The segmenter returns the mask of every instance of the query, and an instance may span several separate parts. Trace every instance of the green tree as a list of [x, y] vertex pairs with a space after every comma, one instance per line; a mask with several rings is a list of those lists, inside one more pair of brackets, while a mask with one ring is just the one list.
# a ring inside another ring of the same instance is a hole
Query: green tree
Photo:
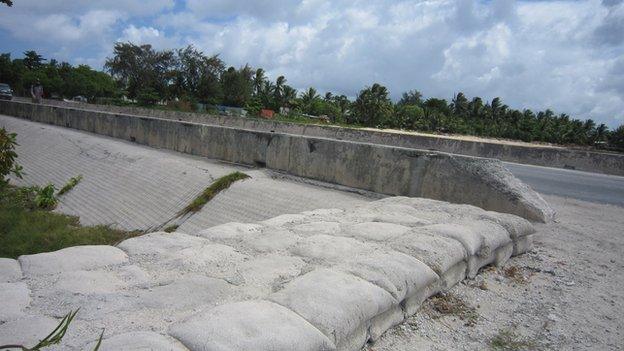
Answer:
[[253, 93], [256, 97], [260, 95], [266, 81], [265, 72], [262, 68], [258, 68], [255, 72], [252, 82], [253, 89]]
[[609, 144], [610, 146], [620, 150], [624, 150], [624, 125], [621, 125], [611, 133], [609, 137]]
[[422, 93], [417, 90], [411, 90], [403, 93], [402, 96], [397, 105], [399, 106], [410, 105], [414, 105], [418, 106], [422, 105]]
[[158, 95], [160, 99], [166, 99], [170, 84], [172, 80], [172, 72], [176, 61], [173, 51], [157, 51], [153, 49], [151, 45], [143, 45], [139, 46], [131, 43], [116, 43], [114, 47], [114, 57], [106, 59], [105, 67], [111, 74], [124, 88], [127, 92], [130, 98], [138, 98], [139, 93], [144, 96], [149, 95], [154, 92]]
[[304, 91], [301, 95], [301, 107], [303, 112], [309, 114], [314, 114], [314, 105], [319, 99], [320, 101], [320, 97], [317, 92], [313, 87], [311, 87], [307, 89], [309, 90]]
[[247, 65], [237, 70], [233, 66], [223, 73], [221, 78], [223, 93], [223, 103], [229, 106], [244, 107], [251, 98], [253, 91], [253, 70]]
[[24, 52], [24, 57], [23, 62], [26, 67], [31, 70], [39, 68], [44, 63], [42, 62], [46, 61], [42, 56], [35, 51], [32, 50]]
[[172, 72], [173, 80], [171, 96], [180, 98], [191, 99], [205, 103], [218, 104], [222, 98], [222, 88], [220, 82], [220, 78], [224, 71], [225, 65], [218, 55], [208, 57], [202, 52], [190, 45], [185, 48], [176, 51], [175, 67]]
[[381, 127], [391, 118], [393, 111], [393, 105], [388, 96], [387, 88], [377, 83], [360, 91], [353, 107], [355, 115], [353, 118], [354, 122], [368, 126]]
[[394, 124], [392, 127], [404, 129], [423, 130], [427, 130], [428, 126], [424, 120], [424, 113], [423, 109], [419, 106], [414, 104], [405, 104], [401, 105], [398, 105], [396, 109], [396, 116], [394, 120]]
[[273, 108], [277, 110], [285, 104], [285, 99], [284, 95], [285, 95], [286, 78], [283, 76], [279, 76], [276, 80], [273, 90], [274, 100], [274, 104]]

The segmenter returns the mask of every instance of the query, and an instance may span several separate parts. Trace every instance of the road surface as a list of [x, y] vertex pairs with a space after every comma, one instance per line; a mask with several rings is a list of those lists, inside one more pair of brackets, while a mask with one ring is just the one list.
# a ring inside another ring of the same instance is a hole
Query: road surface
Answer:
[[560, 196], [595, 202], [624, 206], [624, 177], [555, 168], [551, 168], [513, 163], [505, 163], [505, 166], [517, 177], [529, 185], [535, 190], [540, 193]]

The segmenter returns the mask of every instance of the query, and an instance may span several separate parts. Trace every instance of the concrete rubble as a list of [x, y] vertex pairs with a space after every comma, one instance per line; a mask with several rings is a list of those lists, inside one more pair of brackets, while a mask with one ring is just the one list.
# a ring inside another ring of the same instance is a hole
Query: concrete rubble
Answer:
[[93, 344], [105, 328], [102, 350], [145, 349], [162, 350], [358, 350], [417, 311], [425, 299], [473, 276], [485, 265], [502, 265], [512, 256], [530, 250], [535, 229], [528, 221], [514, 215], [492, 212], [468, 205], [459, 205], [421, 198], [391, 197], [343, 209], [325, 209], [283, 215], [256, 223], [227, 223], [196, 232], [182, 233], [157, 232], [126, 240], [116, 246], [85, 246], [68, 248], [50, 253], [22, 256], [17, 260], [0, 259], [0, 344], [25, 343], [29, 346], [51, 331], [62, 316], [75, 309], [80, 310], [63, 342], [62, 349], [83, 350]]

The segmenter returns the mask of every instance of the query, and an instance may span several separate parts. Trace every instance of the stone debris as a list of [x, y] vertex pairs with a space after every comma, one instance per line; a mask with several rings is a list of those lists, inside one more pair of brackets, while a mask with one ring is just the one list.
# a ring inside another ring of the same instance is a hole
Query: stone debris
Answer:
[[103, 350], [147, 349], [166, 350], [357, 350], [418, 311], [423, 301], [434, 294], [446, 290], [467, 277], [474, 277], [480, 268], [490, 264], [501, 265], [513, 254], [518, 254], [530, 249], [533, 225], [519, 217], [487, 211], [474, 207], [418, 198], [392, 197], [345, 209], [326, 209], [283, 215], [257, 223], [227, 223], [196, 232], [157, 232], [126, 240], [117, 246], [79, 246], [48, 253], [19, 257], [24, 277], [14, 261], [0, 261], [1, 278], [12, 281], [1, 297], [0, 304], [8, 306], [0, 317], [6, 322], [0, 325], [0, 344], [24, 343], [46, 335], [56, 324], [58, 319], [71, 310], [81, 308], [63, 343], [64, 349], [81, 350], [94, 343], [105, 328]]

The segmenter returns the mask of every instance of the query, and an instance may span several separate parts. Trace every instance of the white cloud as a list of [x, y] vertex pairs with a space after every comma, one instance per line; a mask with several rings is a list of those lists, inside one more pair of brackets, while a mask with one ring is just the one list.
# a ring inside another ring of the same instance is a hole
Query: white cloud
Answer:
[[537, 1], [493, 0], [488, 2], [465, 0], [394, 1], [390, 0], [287, 0], [214, 1], [188, 0], [173, 10], [173, 0], [138, 1], [46, 1], [23, 0], [16, 4], [13, 17], [0, 14], [0, 27], [17, 39], [34, 43], [56, 42], [55, 51], [84, 62], [101, 62], [110, 51], [115, 40], [149, 43], [160, 49], [193, 44], [209, 54], [219, 53], [228, 64], [239, 66], [246, 63], [266, 69], [272, 77], [285, 74], [290, 84], [301, 89], [311, 86], [353, 96], [362, 88], [375, 82], [385, 83], [395, 98], [408, 89], [420, 89], [425, 95], [449, 98], [458, 91], [488, 99], [499, 96], [511, 107], [541, 109], [549, 108], [581, 118], [590, 117], [613, 126], [624, 120], [624, 4], [621, 0]]
[[157, 49], [174, 49], [182, 45], [174, 38], [165, 36], [163, 32], [153, 27], [137, 27], [133, 25], [130, 25], [124, 29], [121, 36], [115, 41], [122, 42], [129, 42], [141, 45], [142, 44], [150, 44]]

